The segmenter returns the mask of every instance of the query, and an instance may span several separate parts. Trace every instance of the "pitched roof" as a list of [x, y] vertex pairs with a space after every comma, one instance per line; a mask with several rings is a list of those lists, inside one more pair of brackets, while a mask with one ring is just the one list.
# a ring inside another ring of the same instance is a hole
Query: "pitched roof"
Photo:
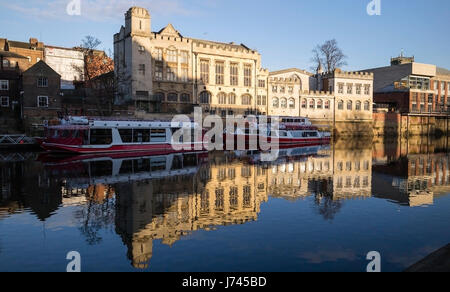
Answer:
[[315, 75], [305, 70], [303, 70], [296, 68], [289, 68], [287, 69], [286, 69], [275, 71], [269, 73], [270, 76], [275, 75], [287, 73], [292, 72], [304, 74], [311, 76]]
[[27, 59], [27, 57], [23, 56], [13, 52], [5, 51], [0, 50], [0, 56], [4, 57], [17, 58], [23, 59]]
[[26, 75], [42, 74], [44, 72], [55, 75], [62, 76], [59, 74], [54, 70], [47, 64], [43, 61], [42, 60], [35, 64], [23, 73], [24, 77]]
[[437, 67], [437, 74], [440, 75], [450, 75], [450, 70], [444, 69], [446, 68]]

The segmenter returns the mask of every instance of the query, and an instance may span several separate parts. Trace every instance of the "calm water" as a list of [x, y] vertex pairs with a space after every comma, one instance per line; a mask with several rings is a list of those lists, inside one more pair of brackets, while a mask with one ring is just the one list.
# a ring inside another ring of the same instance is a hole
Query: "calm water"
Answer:
[[238, 152], [120, 159], [102, 158], [78, 160], [63, 160], [36, 154], [1, 154], [1, 182], [0, 205], [0, 271], [66, 271], [68, 251], [78, 251], [82, 258], [82, 271], [365, 271], [367, 265], [366, 254], [372, 250], [382, 253], [382, 271], [401, 271], [450, 242], [450, 167], [446, 141], [424, 141], [419, 139], [407, 141], [367, 142], [359, 141], [340, 141], [332, 146], [295, 149], [280, 153], [280, 159], [270, 164], [261, 162], [257, 153]]

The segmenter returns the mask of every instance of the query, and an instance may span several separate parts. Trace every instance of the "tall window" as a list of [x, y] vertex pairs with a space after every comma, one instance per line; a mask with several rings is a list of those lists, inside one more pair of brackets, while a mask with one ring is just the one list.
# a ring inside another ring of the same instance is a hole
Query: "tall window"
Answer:
[[252, 103], [252, 98], [251, 96], [246, 94], [247, 95], [243, 95], [242, 98], [242, 105], [251, 105]]
[[338, 86], [338, 93], [340, 94], [344, 94], [344, 84], [343, 83], [339, 83]]
[[232, 105], [236, 104], [236, 95], [234, 93], [230, 93], [228, 97], [228, 104]]
[[266, 86], [266, 81], [264, 80], [259, 80], [258, 82], [258, 86], [261, 88], [265, 88]]
[[304, 99], [303, 98], [301, 107], [304, 109], [308, 108], [307, 107], [307, 101], [308, 100]]
[[46, 77], [39, 77], [37, 81], [37, 86], [41, 88], [48, 87], [48, 78]]
[[370, 111], [370, 104], [367, 100], [365, 103], [364, 101], [364, 110], [366, 111]]
[[278, 108], [279, 106], [279, 99], [276, 97], [275, 96], [272, 100], [274, 109], [275, 108]]
[[288, 104], [289, 108], [291, 109], [295, 109], [295, 102], [294, 98], [290, 98]]
[[359, 101], [357, 101], [355, 107], [356, 111], [361, 111], [361, 102]]
[[233, 86], [238, 86], [239, 82], [238, 83], [239, 77], [239, 68], [237, 63], [232, 63], [230, 66], [230, 85]]
[[181, 102], [189, 102], [191, 101], [190, 96], [190, 94], [184, 93], [182, 94], [181, 95]]
[[356, 94], [361, 95], [361, 89], [362, 85], [361, 84], [357, 84], [356, 87]]
[[317, 109], [322, 109], [323, 107], [323, 101], [322, 100], [318, 100], [317, 105]]
[[267, 103], [267, 97], [264, 95], [258, 95], [258, 99], [257, 100], [258, 106], [265, 106]]
[[272, 91], [273, 93], [277, 93], [278, 92], [278, 88], [275, 84], [273, 87], [272, 85]]
[[188, 52], [184, 51], [183, 50], [180, 54], [180, 59], [181, 57], [180, 63], [183, 64], [188, 64], [189, 62]]
[[204, 91], [200, 93], [200, 103], [205, 104], [209, 104], [210, 102], [210, 100], [211, 96], [209, 92], [205, 91]]
[[353, 105], [352, 101], [348, 101], [347, 104], [347, 110], [352, 110], [353, 109]]
[[244, 68], [244, 86], [247, 87], [251, 87], [252, 85], [252, 65], [245, 65]]
[[216, 62], [216, 85], [224, 85], [224, 62]]
[[343, 110], [344, 108], [344, 103], [341, 99], [338, 103], [338, 110]]
[[49, 105], [48, 100], [48, 96], [38, 96], [37, 99], [37, 106], [41, 108], [47, 108]]
[[347, 84], [347, 94], [353, 94], [353, 84]]
[[287, 108], [287, 99], [285, 98], [281, 98], [281, 103], [280, 101], [281, 107], [282, 108]]
[[0, 98], [1, 106], [2, 107], [9, 107], [9, 97], [5, 96], [3, 96]]
[[328, 100], [326, 101], [325, 102], [325, 107], [323, 108], [327, 109], [330, 109], [330, 101]]
[[176, 67], [167, 67], [167, 80], [170, 81], [174, 81], [172, 82], [176, 81], [176, 69], [177, 71]]
[[226, 104], [227, 95], [224, 93], [219, 93], [217, 97], [218, 99], [218, 103], [222, 105]]
[[9, 90], [9, 80], [0, 80], [0, 90]]
[[155, 55], [156, 61], [163, 61], [163, 50], [161, 48], [157, 48], [156, 50], [156, 54]]
[[309, 107], [310, 109], [314, 109], [315, 107], [315, 102], [312, 98], [310, 101]]
[[163, 78], [163, 67], [162, 63], [160, 64], [156, 64], [155, 69], [155, 79], [158, 80], [162, 80]]
[[181, 74], [180, 78], [182, 82], [188, 82], [188, 68], [181, 68]]
[[201, 81], [205, 84], [209, 84], [209, 61], [207, 60], [201, 60], [200, 65], [201, 77]]
[[177, 51], [175, 50], [167, 50], [167, 62], [173, 63], [177, 63]]
[[138, 70], [140, 75], [145, 75], [145, 64], [139, 64]]
[[370, 95], [370, 85], [365, 85], [364, 88], [364, 94], [366, 95]]

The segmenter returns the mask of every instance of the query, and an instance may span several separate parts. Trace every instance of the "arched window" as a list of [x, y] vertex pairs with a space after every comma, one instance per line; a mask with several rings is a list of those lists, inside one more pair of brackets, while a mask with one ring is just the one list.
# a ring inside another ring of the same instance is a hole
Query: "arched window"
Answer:
[[343, 110], [344, 108], [344, 103], [341, 99], [338, 103], [338, 110]]
[[307, 107], [307, 101], [308, 100], [304, 99], [303, 98], [301, 107], [304, 109], [308, 108]]
[[322, 100], [318, 100], [317, 105], [317, 109], [322, 109], [323, 107], [323, 101]]
[[155, 93], [155, 95], [154, 95], [156, 100], [159, 101], [165, 101], [165, 94], [161, 92], [157, 92], [159, 93]]
[[167, 97], [167, 100], [170, 102], [178, 102], [178, 94], [176, 93], [169, 93]]
[[355, 107], [355, 108], [357, 111], [361, 111], [361, 102], [359, 101], [357, 101]]
[[295, 99], [294, 98], [290, 98], [289, 101], [289, 108], [291, 109], [295, 109]]
[[273, 106], [274, 108], [278, 108], [279, 106], [279, 99], [276, 97], [275, 96], [272, 100], [273, 102]]
[[330, 101], [328, 100], [326, 101], [325, 102], [325, 109], [330, 109]]
[[285, 98], [281, 98], [281, 103], [280, 101], [281, 105], [281, 108], [287, 108], [287, 99]]
[[224, 93], [222, 92], [217, 95], [218, 100], [218, 104], [224, 105], [225, 103], [226, 105], [227, 99], [227, 95]]
[[315, 109], [315, 103], [314, 99], [311, 99], [309, 103], [309, 108], [311, 109]]
[[367, 100], [364, 104], [364, 110], [366, 111], [370, 111], [370, 104]]
[[347, 104], [347, 110], [352, 110], [353, 109], [353, 105], [352, 101], [348, 101]]
[[205, 104], [209, 104], [211, 99], [211, 94], [209, 92], [205, 91], [204, 91], [200, 93], [200, 103]]
[[234, 93], [230, 93], [228, 97], [228, 104], [232, 105], [236, 104], [236, 95]]
[[252, 97], [250, 95], [246, 94], [242, 96], [241, 99], [242, 99], [241, 101], [242, 103], [240, 104], [245, 105], [251, 105], [252, 103]]

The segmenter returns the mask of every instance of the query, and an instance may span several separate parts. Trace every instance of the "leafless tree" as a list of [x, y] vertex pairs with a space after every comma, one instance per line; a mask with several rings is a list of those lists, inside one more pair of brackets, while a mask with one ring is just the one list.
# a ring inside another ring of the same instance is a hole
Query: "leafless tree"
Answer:
[[314, 69], [318, 68], [321, 65], [326, 67], [324, 69], [328, 72], [333, 72], [336, 68], [341, 67], [347, 65], [347, 63], [345, 60], [347, 57], [339, 47], [337, 41], [335, 39], [326, 41], [323, 45], [317, 45], [313, 50], [313, 56], [310, 61], [315, 65]]

